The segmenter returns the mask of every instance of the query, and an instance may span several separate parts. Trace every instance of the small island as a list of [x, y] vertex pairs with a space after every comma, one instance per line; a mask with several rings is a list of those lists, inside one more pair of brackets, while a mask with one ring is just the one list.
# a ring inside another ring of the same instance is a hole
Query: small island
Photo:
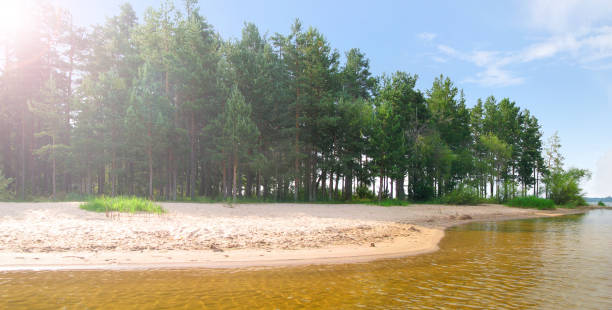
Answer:
[[585, 212], [581, 209], [544, 210], [512, 208], [498, 205], [463, 206], [441, 205], [419, 205], [388, 207], [357, 204], [310, 204], [280, 203], [276, 204], [184, 203], [161, 203], [164, 213], [130, 212], [90, 212], [80, 208], [81, 203], [69, 202], [65, 203], [0, 203], [0, 224], [3, 228], [0, 238], [0, 270], [27, 269], [109, 269], [268, 266], [360, 262], [384, 258], [401, 257], [435, 251], [447, 227], [472, 221], [489, 221], [554, 216]]

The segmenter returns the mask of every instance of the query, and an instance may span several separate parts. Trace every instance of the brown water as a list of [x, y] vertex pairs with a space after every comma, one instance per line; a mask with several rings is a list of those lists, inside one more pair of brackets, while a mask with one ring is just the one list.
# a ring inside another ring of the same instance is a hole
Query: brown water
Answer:
[[230, 309], [239, 308], [251, 309], [260, 308], [270, 309], [323, 308], [333, 309], [364, 308], [404, 309], [408, 308], [437, 309], [451, 308], [542, 309], [612, 309], [612, 210], [595, 210], [587, 214], [554, 218], [487, 223], [474, 223], [450, 229], [440, 245], [441, 251], [426, 255], [356, 264], [226, 270], [197, 269], [185, 270], [93, 271], [40, 271], [0, 272], [0, 309], [39, 308], [159, 309], [190, 308]]

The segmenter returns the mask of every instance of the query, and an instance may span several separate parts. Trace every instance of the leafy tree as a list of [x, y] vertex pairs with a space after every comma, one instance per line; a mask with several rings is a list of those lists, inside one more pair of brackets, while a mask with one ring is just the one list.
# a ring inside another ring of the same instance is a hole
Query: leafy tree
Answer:
[[[489, 133], [479, 137], [480, 141], [484, 147], [487, 153], [487, 161], [490, 178], [491, 196], [492, 198], [495, 191], [498, 201], [500, 198], [500, 186], [504, 172], [504, 166], [508, 159], [512, 155], [511, 146], [502, 141], [495, 135]], [[496, 187], [494, 192], [494, 183]]]
[[581, 180], [590, 178], [590, 171], [583, 169], [572, 168], [566, 171], [560, 170], [553, 171], [550, 177], [546, 180], [548, 189], [550, 193], [550, 197], [557, 205], [565, 205], [567, 204], [575, 206], [586, 205], [583, 193], [579, 185]]

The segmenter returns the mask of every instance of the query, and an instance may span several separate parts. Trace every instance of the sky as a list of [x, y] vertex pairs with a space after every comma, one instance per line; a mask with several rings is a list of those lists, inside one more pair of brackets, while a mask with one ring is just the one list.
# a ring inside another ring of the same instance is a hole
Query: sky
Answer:
[[[455, 85], [465, 92], [468, 106], [474, 105], [477, 99], [493, 95], [498, 99], [509, 98], [538, 117], [546, 140], [557, 131], [560, 138], [566, 166], [589, 169], [593, 174], [591, 180], [583, 184], [588, 197], [602, 197], [612, 195], [612, 0], [602, 0], [428, 1], [364, 1], [360, 0], [340, 1], [244, 0], [199, 0], [200, 12], [225, 39], [239, 38], [244, 22], [253, 22], [263, 34], [288, 33], [294, 20], [299, 17], [303, 25], [318, 28], [341, 54], [352, 48], [357, 47], [369, 57], [372, 74], [376, 75], [404, 71], [420, 76], [417, 87], [423, 91], [431, 87], [434, 78], [442, 74], [451, 78]], [[118, 13], [122, 0], [88, 1], [75, 0], [53, 0], [58, 4], [72, 10], [76, 23], [83, 25], [103, 23], [105, 19]], [[130, 0], [140, 18], [148, 6], [159, 7], [160, 0]], [[183, 0], [176, 0], [177, 7]]]

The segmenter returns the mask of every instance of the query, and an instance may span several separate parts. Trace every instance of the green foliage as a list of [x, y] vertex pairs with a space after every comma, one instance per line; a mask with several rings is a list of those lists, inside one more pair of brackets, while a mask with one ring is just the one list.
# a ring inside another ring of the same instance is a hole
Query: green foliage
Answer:
[[166, 210], [160, 206], [146, 199], [135, 197], [126, 197], [120, 196], [118, 197], [107, 197], [95, 198], [81, 205], [80, 208], [84, 210], [96, 212], [109, 212], [113, 211], [118, 212], [133, 213], [142, 212], [160, 214], [166, 213]]
[[[543, 175], [553, 184], [553, 172], [563, 165], [558, 136], [552, 138], [545, 162], [542, 158], [541, 130], [537, 118], [506, 97], [498, 102], [492, 95], [469, 109], [462, 91], [447, 76], [436, 77], [428, 90], [417, 89], [418, 75], [401, 71], [376, 77], [370, 73], [370, 59], [356, 47], [342, 53], [336, 50], [319, 30], [294, 22], [287, 34], [263, 35], [254, 24], [245, 23], [240, 39], [223, 39], [200, 13], [196, 0], [169, 1], [138, 15], [128, 3], [102, 24], [87, 28], [77, 27], [54, 5], [33, 4], [32, 12], [41, 22], [40, 29], [24, 40], [6, 40], [7, 70], [0, 72], [0, 105], [0, 166], [16, 184], [9, 186], [21, 200], [51, 196], [60, 200], [98, 195], [130, 195], [154, 197], [165, 200], [222, 201], [231, 195], [234, 201], [320, 201], [381, 200], [393, 197], [415, 201], [447, 199], [453, 203], [475, 203], [477, 196], [502, 201], [533, 189], [536, 194]], [[378, 189], [360, 188], [353, 194], [354, 180], [366, 185], [379, 184]], [[468, 191], [459, 184], [472, 186]]]
[[596, 204], [599, 206], [606, 206], [606, 204], [602, 201], [600, 201]]
[[551, 173], [549, 177], [545, 180], [549, 194], [549, 198], [553, 200], [558, 205], [582, 206], [586, 204], [580, 185], [581, 180], [590, 178], [590, 171], [583, 169], [572, 168], [564, 172], [562, 169], [557, 169]]
[[384, 206], [388, 207], [389, 206], [406, 206], [410, 205], [410, 202], [403, 200], [386, 198], [381, 200], [376, 199], [378, 198], [370, 199], [365, 198], [363, 199], [355, 199], [351, 201], [345, 203], [358, 204], [364, 204], [371, 205]]
[[477, 190], [473, 187], [467, 186], [461, 184], [458, 188], [455, 189], [441, 198], [441, 202], [446, 204], [457, 205], [475, 205], [483, 203], [484, 201], [479, 195]]
[[0, 170], [0, 200], [12, 199], [13, 197], [12, 191], [11, 193], [8, 188], [9, 186], [13, 181], [14, 180], [10, 178], [6, 178], [2, 172], [2, 170]]
[[506, 205], [514, 207], [529, 208], [536, 208], [540, 210], [548, 210], [555, 209], [555, 204], [553, 200], [549, 199], [541, 198], [533, 196], [526, 196], [522, 197], [516, 197], [510, 200], [505, 203]]
[[356, 190], [356, 199], [365, 199], [374, 200], [376, 197], [374, 193], [366, 186], [359, 186]]

